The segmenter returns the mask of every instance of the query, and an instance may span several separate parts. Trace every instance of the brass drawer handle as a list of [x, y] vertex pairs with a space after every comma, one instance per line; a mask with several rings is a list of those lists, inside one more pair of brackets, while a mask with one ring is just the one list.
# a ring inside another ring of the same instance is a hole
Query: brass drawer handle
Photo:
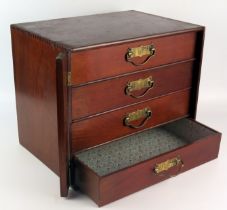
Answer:
[[[179, 157], [181, 156], [177, 156], [177, 157], [167, 160], [161, 163], [156, 164], [154, 168], [154, 173], [157, 175], [162, 176], [173, 177], [179, 174], [181, 170], [184, 166], [184, 164], [181, 158]], [[168, 171], [170, 169], [174, 167], [178, 167], [177, 173], [173, 175], [169, 174]]]
[[[154, 84], [154, 81], [151, 76], [145, 79], [141, 79], [134, 81], [128, 82], [128, 83], [125, 89], [125, 94], [134, 98], [140, 98], [146, 95], [146, 94], [149, 90], [153, 88]], [[142, 94], [137, 96], [133, 94], [134, 91], [138, 91], [139, 90], [144, 89], [145, 87], [146, 89]]]
[[[129, 62], [135, 66], [140, 66], [146, 64], [151, 58], [152, 57], [155, 55], [156, 50], [154, 46], [154, 45], [151, 44], [151, 45], [142, 46], [134, 48], [129, 48], [126, 54], [126, 61]], [[133, 58], [140, 57], [144, 57], [142, 56], [147, 56], [147, 58], [141, 63], [137, 63], [132, 60]]]
[[[152, 115], [152, 111], [148, 108], [143, 108], [145, 109], [138, 110], [134, 112], [129, 113], [124, 119], [124, 125], [129, 127], [132, 128], [140, 128], [144, 126]], [[142, 122], [138, 125], [134, 125], [130, 123], [132, 122], [140, 119], [142, 118], [144, 118]]]

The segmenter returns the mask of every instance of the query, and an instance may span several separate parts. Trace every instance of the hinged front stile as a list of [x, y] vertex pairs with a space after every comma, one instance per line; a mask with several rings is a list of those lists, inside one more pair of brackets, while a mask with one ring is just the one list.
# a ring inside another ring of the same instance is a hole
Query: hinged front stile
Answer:
[[69, 184], [69, 151], [68, 144], [69, 146], [68, 140], [69, 142], [68, 132], [69, 128], [68, 117], [68, 92], [69, 76], [67, 70], [67, 55], [64, 53], [59, 53], [59, 54], [56, 59], [56, 78], [57, 100], [57, 107], [58, 135], [58, 139], [59, 161], [59, 170], [60, 184], [60, 188], [61, 196], [63, 197], [67, 197], [68, 193]]

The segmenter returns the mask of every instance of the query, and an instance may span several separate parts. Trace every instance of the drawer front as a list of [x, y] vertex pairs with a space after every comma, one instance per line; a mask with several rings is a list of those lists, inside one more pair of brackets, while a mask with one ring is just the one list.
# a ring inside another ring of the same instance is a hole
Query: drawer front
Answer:
[[145, 71], [133, 74], [134, 75], [125, 76], [114, 79], [83, 86], [76, 88], [72, 88], [72, 118], [77, 119], [85, 117], [109, 110], [115, 109], [124, 106], [146, 100], [151, 98], [156, 97], [170, 93], [179, 90], [191, 87], [192, 83], [193, 61], [190, 61], [181, 63], [168, 66]]
[[[117, 138], [137, 132], [147, 128], [151, 127], [179, 118], [189, 115], [190, 88], [185, 90], [180, 91], [155, 99], [151, 100], [107, 113], [73, 123], [71, 127], [72, 141], [72, 150], [73, 152], [88, 148]], [[147, 108], [152, 112], [151, 115]], [[137, 126], [140, 128], [131, 128]]]
[[[104, 145], [84, 152], [74, 155], [77, 167], [76, 170], [75, 184], [80, 187], [80, 189], [86, 193], [100, 206], [102, 206], [144, 188], [186, 171], [199, 165], [216, 158], [218, 156], [221, 134], [197, 122], [186, 119], [179, 120], [160, 127], [166, 127], [171, 126], [167, 130], [159, 127], [159, 136], [162, 135], [162, 139], [158, 139], [157, 135], [150, 135], [149, 141], [154, 145], [151, 149], [147, 140], [141, 142], [136, 147], [133, 138], [131, 138], [132, 142], [130, 143], [129, 139], [123, 139], [118, 142], [107, 144], [110, 146]], [[132, 165], [102, 175], [103, 167], [111, 169], [125, 164], [129, 160], [133, 162], [137, 161], [137, 163], [132, 163]], [[140, 160], [141, 158], [135, 158], [135, 155], [141, 151], [146, 154], [139, 154], [146, 157], [149, 152], [154, 155], [153, 147], [156, 147], [157, 153], [154, 157], [149, 158], [146, 160]], [[176, 143], [172, 135], [177, 137], [178, 147]], [[115, 157], [124, 156], [123, 160]], [[153, 128], [149, 132], [155, 132]], [[169, 148], [165, 150], [167, 143]], [[115, 160], [113, 163], [109, 160]], [[153, 143], [157, 141], [159, 144]], [[135, 149], [139, 146], [139, 150]], [[170, 148], [171, 143], [173, 148]], [[127, 149], [121, 147], [125, 146]], [[146, 135], [142, 133], [140, 135]], [[179, 142], [185, 142], [180, 144]]]
[[[213, 159], [217, 158], [219, 149], [220, 139], [220, 135], [208, 137], [194, 144], [189, 145], [180, 149], [150, 160], [145, 162], [138, 165], [108, 176], [103, 178], [100, 183], [100, 194], [99, 201], [98, 205], [101, 206], [133, 193], [139, 190], [157, 183], [162, 181], [175, 175], [186, 171], [202, 164]], [[179, 169], [180, 166], [169, 170], [168, 175], [164, 176], [158, 176], [152, 171], [156, 168], [156, 164], [160, 164], [178, 157], [180, 157], [183, 162], [183, 167]]]
[[[115, 45], [99, 48], [90, 49], [78, 51], [71, 54], [71, 64], [72, 72], [71, 79], [73, 85], [77, 85], [114, 76], [136, 71], [142, 69], [146, 69], [157, 66], [176, 62], [194, 58], [195, 56], [196, 32], [189, 32], [176, 35], [172, 35], [161, 37], [156, 38], [152, 38], [141, 41], [137, 41], [131, 42], [124, 44]], [[148, 48], [151, 49], [155, 49], [154, 56]], [[129, 55], [133, 57], [128, 59]], [[146, 46], [142, 49], [141, 46]], [[132, 51], [135, 53], [130, 53]], [[144, 61], [146, 61], [144, 65]]]

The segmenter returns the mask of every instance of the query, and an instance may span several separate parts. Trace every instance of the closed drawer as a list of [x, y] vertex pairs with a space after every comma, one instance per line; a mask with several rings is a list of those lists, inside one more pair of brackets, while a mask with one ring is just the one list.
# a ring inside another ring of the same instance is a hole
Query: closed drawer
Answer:
[[98, 147], [74, 154], [75, 171], [74, 176], [74, 185], [79, 186], [80, 190], [86, 193], [100, 206], [101, 206], [130, 194], [146, 187], [164, 180], [211, 160], [218, 156], [221, 134], [201, 124], [189, 119], [182, 119], [163, 126], [157, 127], [132, 136], [121, 139], [121, 140], [102, 145]]
[[[147, 101], [141, 103], [136, 105], [133, 105], [113, 111], [90, 118], [72, 123], [71, 127], [72, 141], [72, 151], [77, 151], [97, 145], [114, 139], [140, 131], [147, 128], [179, 118], [189, 115], [190, 88], [185, 90], [179, 91], [162, 97]], [[139, 128], [132, 128], [137, 126]]]
[[191, 87], [192, 85], [193, 61], [184, 62], [164, 67], [157, 68], [136, 73], [130, 75], [124, 76], [87, 85], [72, 89], [72, 119], [78, 119], [99, 113], [109, 110], [146, 100], [151, 98], [156, 97], [170, 93], [179, 90]]
[[[176, 35], [172, 35], [148, 39], [141, 41], [127, 42], [129, 43], [115, 45], [104, 47], [97, 48], [78, 51], [71, 54], [71, 63], [72, 73], [71, 77], [72, 85], [77, 85], [114, 76], [136, 71], [142, 69], [146, 69], [157, 66], [176, 62], [194, 58], [195, 56], [195, 49], [197, 32], [189, 32]], [[131, 59], [127, 58], [129, 54], [133, 57]], [[144, 45], [144, 48], [139, 48]], [[141, 64], [147, 61], [144, 65]], [[130, 54], [131, 51], [135, 52]], [[146, 49], [154, 49], [152, 50], [148, 50]]]

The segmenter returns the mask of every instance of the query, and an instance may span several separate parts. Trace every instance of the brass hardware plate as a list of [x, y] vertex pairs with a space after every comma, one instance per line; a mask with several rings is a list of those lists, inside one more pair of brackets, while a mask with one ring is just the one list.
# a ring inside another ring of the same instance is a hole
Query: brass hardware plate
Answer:
[[71, 72], [68, 72], [67, 75], [67, 85], [70, 86], [71, 86]]
[[154, 55], [155, 51], [155, 49], [153, 45], [149, 45], [145, 46], [142, 46], [134, 48], [130, 48], [128, 49], [127, 58], [129, 59], [137, 57], [147, 56], [151, 56]]
[[151, 112], [149, 108], [143, 108], [145, 109], [138, 110], [134, 112], [129, 113], [126, 118], [127, 122], [131, 122], [137, 120], [141, 118], [145, 118], [151, 115]]
[[182, 165], [183, 168], [183, 163], [180, 157], [179, 156], [174, 158], [173, 158], [165, 161], [161, 163], [155, 165], [154, 172], [157, 174], [159, 174], [165, 171], [169, 170], [169, 169], [179, 165]]
[[149, 88], [153, 87], [154, 83], [154, 80], [153, 82], [151, 75], [150, 77], [144, 79], [140, 79], [135, 81], [132, 81], [127, 84], [126, 91], [127, 96], [130, 92], [143, 89], [145, 88]]

